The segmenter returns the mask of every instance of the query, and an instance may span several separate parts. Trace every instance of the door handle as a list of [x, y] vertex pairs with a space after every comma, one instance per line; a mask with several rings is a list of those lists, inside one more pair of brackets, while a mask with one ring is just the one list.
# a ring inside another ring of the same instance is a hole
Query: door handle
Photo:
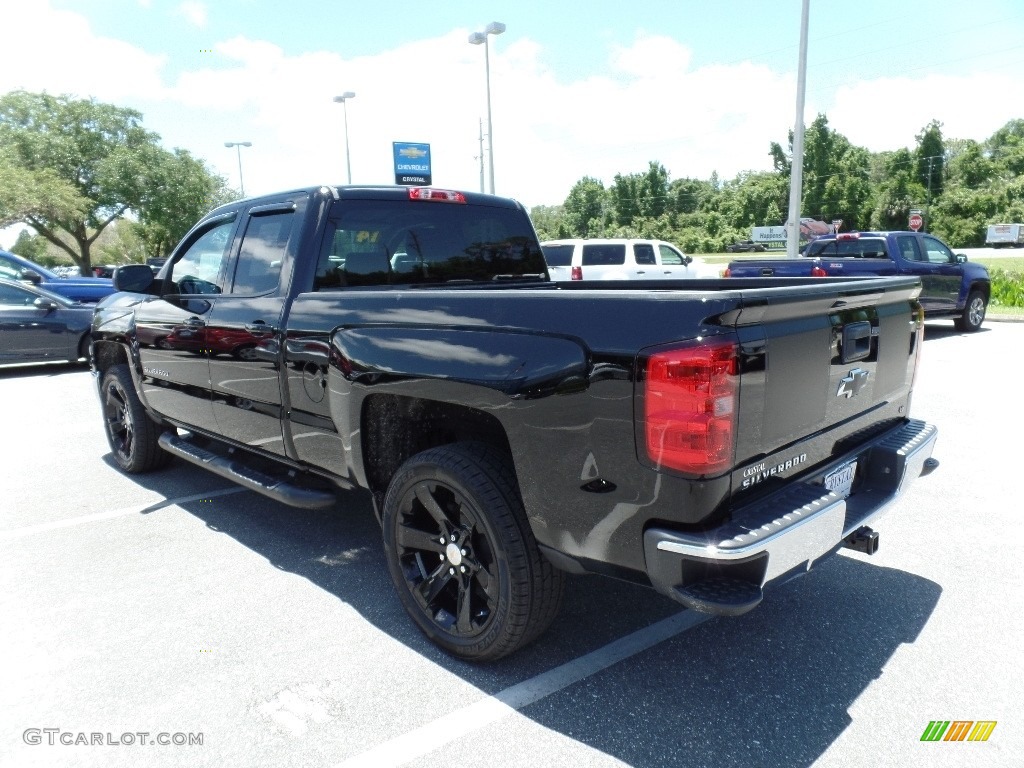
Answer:
[[186, 325], [190, 327], [201, 327], [204, 325], [204, 321], [200, 318], [196, 316], [190, 316], [185, 322]]
[[255, 335], [267, 335], [273, 333], [276, 329], [272, 326], [268, 325], [265, 321], [257, 320], [250, 323], [245, 324], [245, 329], [249, 332]]

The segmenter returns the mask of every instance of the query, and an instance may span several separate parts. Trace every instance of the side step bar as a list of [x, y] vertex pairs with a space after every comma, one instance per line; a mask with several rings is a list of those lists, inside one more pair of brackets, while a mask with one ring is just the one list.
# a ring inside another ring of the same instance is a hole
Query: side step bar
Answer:
[[165, 432], [159, 439], [159, 444], [162, 449], [190, 463], [194, 464], [251, 490], [290, 506], [311, 509], [320, 509], [332, 506], [337, 499], [331, 492], [301, 487], [283, 478], [273, 476], [235, 460], [221, 456], [191, 443], [187, 439]]

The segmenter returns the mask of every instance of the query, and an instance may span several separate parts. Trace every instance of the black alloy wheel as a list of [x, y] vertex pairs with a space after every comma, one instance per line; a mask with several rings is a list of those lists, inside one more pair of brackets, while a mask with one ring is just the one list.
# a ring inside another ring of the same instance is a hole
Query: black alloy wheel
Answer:
[[118, 466], [124, 471], [130, 473], [143, 473], [167, 464], [170, 456], [160, 448], [158, 442], [160, 430], [146, 413], [137, 395], [131, 375], [127, 365], [112, 366], [103, 376], [101, 387], [101, 398], [106, 436]]
[[527, 523], [513, 474], [503, 456], [485, 445], [465, 443], [425, 451], [409, 459], [397, 472], [388, 490], [383, 513], [385, 548], [391, 575], [406, 611], [431, 640], [460, 658], [479, 661], [501, 658], [530, 642], [552, 622], [561, 601], [563, 576], [542, 557]]

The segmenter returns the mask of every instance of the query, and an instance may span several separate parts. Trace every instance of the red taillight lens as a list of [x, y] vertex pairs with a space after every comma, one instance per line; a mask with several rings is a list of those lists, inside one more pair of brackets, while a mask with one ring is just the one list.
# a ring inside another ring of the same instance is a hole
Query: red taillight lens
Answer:
[[828, 276], [827, 271], [819, 265], [814, 265], [811, 270], [811, 276], [818, 277], [824, 277]]
[[738, 348], [733, 342], [709, 342], [690, 347], [679, 348], [653, 354], [647, 362], [644, 386], [644, 427], [647, 455], [655, 465], [697, 475], [710, 475], [724, 472], [732, 466], [735, 448], [738, 395]]
[[722, 271], [722, 276], [723, 278], [727, 278], [731, 276], [731, 272], [729, 268], [727, 267]]
[[411, 187], [408, 191], [410, 200], [421, 200], [438, 201], [460, 203], [466, 203], [465, 197], [461, 192], [423, 187]]
[[581, 266], [573, 266], [571, 269], [571, 280], [581, 280], [583, 279]]

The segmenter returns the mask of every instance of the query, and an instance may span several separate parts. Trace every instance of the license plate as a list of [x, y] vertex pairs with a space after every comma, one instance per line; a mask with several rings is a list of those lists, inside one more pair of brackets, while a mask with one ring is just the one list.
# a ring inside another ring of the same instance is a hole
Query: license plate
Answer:
[[849, 496], [856, 472], [857, 462], [853, 461], [829, 473], [824, 479], [824, 484], [827, 489], [835, 493], [843, 499]]

